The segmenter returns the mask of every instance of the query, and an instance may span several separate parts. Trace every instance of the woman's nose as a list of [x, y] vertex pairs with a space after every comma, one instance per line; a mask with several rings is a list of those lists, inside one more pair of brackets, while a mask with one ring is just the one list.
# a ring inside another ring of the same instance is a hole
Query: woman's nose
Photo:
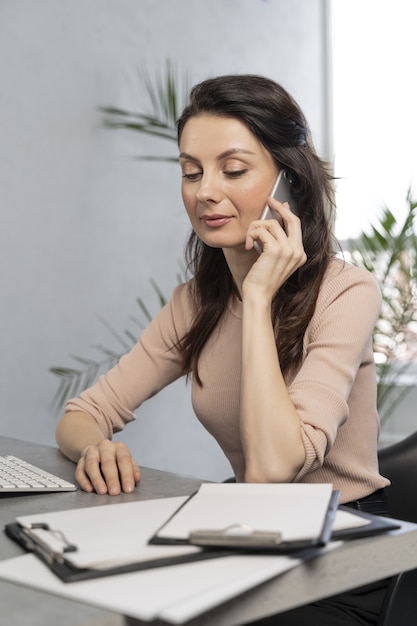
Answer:
[[198, 201], [203, 202], [218, 202], [220, 199], [220, 189], [218, 184], [213, 176], [205, 176], [203, 175], [200, 181], [199, 187], [197, 193], [197, 197]]

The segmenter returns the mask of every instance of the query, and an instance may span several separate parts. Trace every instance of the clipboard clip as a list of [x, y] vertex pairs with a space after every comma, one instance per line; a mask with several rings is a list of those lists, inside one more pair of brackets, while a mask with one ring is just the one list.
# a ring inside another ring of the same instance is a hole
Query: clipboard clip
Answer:
[[[27, 550], [34, 552], [40, 555], [49, 565], [55, 561], [63, 562], [63, 554], [77, 551], [77, 546], [70, 543], [61, 531], [53, 529], [46, 523], [34, 523], [29, 526], [21, 528], [21, 538], [24, 543]], [[47, 540], [43, 536], [43, 532], [48, 533], [55, 542], [59, 544], [59, 550], [54, 549]], [[41, 531], [40, 533], [35, 531]]]
[[245, 547], [246, 548], [270, 548], [278, 546], [282, 543], [282, 534], [278, 531], [258, 531], [245, 524], [239, 523], [234, 523], [222, 529], [202, 529], [191, 531], [189, 537], [189, 542], [194, 545], [203, 546]]

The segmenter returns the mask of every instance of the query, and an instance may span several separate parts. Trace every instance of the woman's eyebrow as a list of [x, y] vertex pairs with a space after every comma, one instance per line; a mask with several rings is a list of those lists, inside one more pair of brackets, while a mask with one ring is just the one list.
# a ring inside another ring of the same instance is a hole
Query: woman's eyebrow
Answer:
[[[244, 148], [235, 147], [237, 148], [232, 148], [225, 151], [219, 154], [216, 158], [216, 160], [221, 160], [235, 154], [243, 154], [254, 155], [254, 152]], [[199, 159], [187, 153], [183, 152], [179, 155], [179, 159], [183, 159], [190, 160], [196, 162], [200, 162]]]
[[179, 154], [179, 159], [183, 159], [193, 161], [199, 163], [199, 159], [187, 153], [183, 152]]
[[254, 155], [254, 152], [251, 151], [245, 148], [235, 147], [237, 148], [232, 148], [225, 151], [218, 155], [217, 160], [220, 160], [226, 158], [235, 154], [243, 154]]

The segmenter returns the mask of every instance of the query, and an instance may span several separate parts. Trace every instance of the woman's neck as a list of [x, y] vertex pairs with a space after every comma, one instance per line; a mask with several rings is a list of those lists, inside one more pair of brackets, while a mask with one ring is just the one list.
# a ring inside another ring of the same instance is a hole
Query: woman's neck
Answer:
[[238, 292], [239, 299], [242, 300], [242, 286], [245, 279], [253, 264], [257, 261], [258, 255], [255, 250], [250, 251], [233, 248], [224, 248], [223, 251], [224, 255]]

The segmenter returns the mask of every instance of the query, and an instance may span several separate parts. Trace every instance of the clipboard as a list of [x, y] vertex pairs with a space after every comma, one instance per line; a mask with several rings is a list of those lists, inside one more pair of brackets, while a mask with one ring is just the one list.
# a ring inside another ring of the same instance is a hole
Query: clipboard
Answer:
[[157, 531], [149, 541], [150, 545], [192, 545], [210, 549], [225, 549], [234, 551], [291, 555], [310, 548], [319, 548], [326, 545], [330, 539], [341, 492], [333, 490], [332, 484], [309, 484], [301, 483], [279, 484], [214, 484], [210, 483], [201, 485], [200, 489], [184, 502], [179, 508]]
[[[336, 511], [337, 494], [327, 487], [329, 498], [323, 523], [318, 534], [299, 540], [285, 540], [285, 535], [280, 537], [281, 543], [277, 542], [278, 527], [272, 529], [272, 537], [261, 527], [251, 534], [241, 532], [230, 538], [230, 533], [217, 533], [209, 526], [208, 538], [205, 525], [196, 528], [184, 538], [158, 536], [163, 529], [193, 502], [197, 502], [197, 493], [190, 497], [185, 496], [137, 502], [105, 505], [18, 517], [14, 522], [6, 525], [4, 530], [10, 538], [19, 543], [26, 551], [34, 553], [63, 582], [68, 583], [210, 559], [249, 554], [269, 554], [299, 556], [305, 548], [321, 548], [329, 539], [343, 540], [375, 534], [401, 527], [395, 520], [364, 513], [342, 506]], [[295, 485], [288, 485], [287, 501], [289, 493], [294, 498], [291, 513], [302, 511], [302, 518], [309, 520], [311, 511], [305, 509], [307, 498], [300, 499], [303, 490]], [[261, 485], [246, 486], [230, 485], [229, 500], [234, 501], [234, 495], [239, 496], [239, 491], [245, 490], [265, 491]], [[267, 485], [267, 495], [282, 489], [287, 490], [285, 485]], [[338, 524], [338, 516], [344, 508], [348, 517], [348, 523]], [[306, 488], [311, 497], [316, 492], [313, 485]], [[281, 497], [278, 502], [283, 506], [284, 501]]]
[[[339, 505], [331, 538], [332, 541], [347, 541], [355, 539], [373, 536], [393, 530], [397, 530], [401, 528], [401, 524], [397, 520], [390, 518], [361, 511], [344, 505]], [[338, 516], [343, 517], [341, 516], [347, 514], [353, 519], [353, 524], [344, 524], [342, 519], [338, 520]]]
[[[69, 583], [209, 559], [224, 557], [229, 555], [231, 551], [223, 550], [206, 551], [196, 546], [171, 546], [164, 549], [148, 546], [148, 540], [157, 526], [169, 517], [188, 498], [184, 496], [139, 502], [106, 505], [19, 517], [16, 521], [5, 525], [4, 529], [7, 535], [27, 551], [33, 553], [57, 576], [64, 582]], [[90, 545], [95, 542], [95, 553], [90, 550]]]
[[[278, 546], [260, 546], [257, 534], [255, 548], [247, 541], [238, 546], [236, 542], [204, 545], [199, 536], [190, 543], [188, 535], [185, 541], [153, 540], [159, 529], [172, 519], [191, 502], [197, 502], [196, 496], [167, 498], [139, 502], [121, 503], [23, 516], [6, 525], [5, 533], [29, 552], [33, 552], [57, 576], [66, 583], [74, 582], [173, 565], [254, 552], [282, 554], [292, 554], [304, 548], [324, 545], [330, 536], [333, 509], [326, 514], [332, 491], [331, 485], [323, 487], [326, 491], [325, 510], [318, 535], [300, 543], [292, 542], [290, 546], [285, 542]], [[236, 504], [243, 492], [245, 505], [252, 509], [252, 497], [247, 495], [247, 490], [258, 494], [264, 502], [266, 489], [267, 500], [274, 494], [275, 508], [281, 499], [276, 496], [284, 490], [292, 494], [293, 502], [303, 506], [305, 502], [301, 496], [306, 490], [314, 498], [322, 488], [311, 485], [239, 485], [229, 485], [228, 497]], [[331, 498], [335, 508], [336, 501]]]

